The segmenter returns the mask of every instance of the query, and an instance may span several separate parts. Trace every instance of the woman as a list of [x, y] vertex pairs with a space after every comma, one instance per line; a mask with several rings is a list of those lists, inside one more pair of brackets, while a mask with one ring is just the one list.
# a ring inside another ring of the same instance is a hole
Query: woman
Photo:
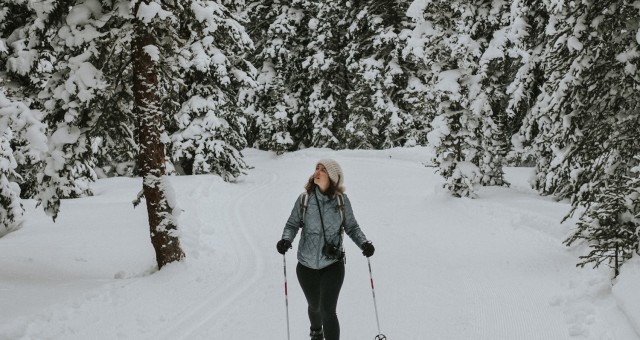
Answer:
[[308, 303], [308, 311], [312, 340], [339, 340], [340, 330], [336, 309], [338, 298], [344, 279], [345, 271], [345, 261], [342, 240], [344, 231], [362, 251], [363, 255], [369, 257], [374, 254], [375, 248], [361, 230], [353, 214], [352, 208], [342, 186], [344, 178], [340, 165], [332, 159], [324, 159], [317, 162], [315, 171], [305, 187], [306, 191], [297, 200], [285, 226], [281, 239], [277, 244], [278, 253], [285, 254], [298, 232], [302, 227], [297, 256], [299, 261], [296, 269], [297, 277]]

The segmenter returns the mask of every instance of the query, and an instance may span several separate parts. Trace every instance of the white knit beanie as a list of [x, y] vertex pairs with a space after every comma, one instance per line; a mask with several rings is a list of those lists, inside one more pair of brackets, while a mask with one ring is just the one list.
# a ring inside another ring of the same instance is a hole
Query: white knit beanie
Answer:
[[344, 176], [341, 168], [339, 164], [335, 160], [331, 159], [322, 159], [317, 162], [317, 164], [322, 164], [326, 169], [330, 179], [339, 187], [341, 186], [344, 181]]

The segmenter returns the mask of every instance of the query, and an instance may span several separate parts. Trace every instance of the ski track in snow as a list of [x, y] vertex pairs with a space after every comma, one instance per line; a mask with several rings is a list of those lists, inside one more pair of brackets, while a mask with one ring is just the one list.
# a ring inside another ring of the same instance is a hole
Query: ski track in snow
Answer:
[[[265, 188], [269, 189], [278, 178], [275, 173], [265, 174], [253, 170], [254, 181], [262, 184], [254, 186], [251, 190], [241, 192], [239, 196], [228, 199], [223, 208], [219, 211], [228, 215], [220, 219], [233, 222], [225, 226], [227, 233], [234, 247], [238, 262], [232, 278], [229, 279], [225, 286], [212, 288], [211, 294], [206, 297], [197, 306], [189, 306], [188, 311], [179, 314], [179, 318], [154, 338], [171, 340], [178, 339], [193, 339], [210, 328], [209, 323], [213, 320], [230, 305], [244, 295], [253, 287], [263, 274], [264, 268], [262, 257], [259, 249], [253, 240], [253, 236], [249, 232], [243, 217], [245, 214], [242, 210], [252, 206], [247, 204], [247, 199], [254, 196]], [[208, 219], [219, 218], [213, 214], [207, 214], [201, 225]]]

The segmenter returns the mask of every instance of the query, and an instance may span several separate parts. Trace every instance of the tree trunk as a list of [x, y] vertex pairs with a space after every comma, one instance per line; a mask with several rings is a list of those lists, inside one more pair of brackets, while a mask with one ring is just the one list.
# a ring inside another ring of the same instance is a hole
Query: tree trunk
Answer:
[[161, 140], [161, 135], [164, 131], [163, 117], [160, 106], [158, 79], [158, 71], [155, 63], [145, 51], [144, 46], [155, 45], [155, 40], [149, 27], [138, 21], [135, 28], [135, 36], [132, 42], [134, 83], [133, 88], [135, 104], [134, 112], [138, 118], [139, 128], [139, 164], [143, 180], [143, 191], [147, 206], [148, 217], [152, 244], [155, 250], [158, 267], [161, 268], [168, 263], [181, 260], [185, 255], [181, 248], [177, 234], [177, 224], [172, 215], [172, 208], [167, 200], [166, 187], [169, 183], [165, 179], [165, 160], [164, 145]]

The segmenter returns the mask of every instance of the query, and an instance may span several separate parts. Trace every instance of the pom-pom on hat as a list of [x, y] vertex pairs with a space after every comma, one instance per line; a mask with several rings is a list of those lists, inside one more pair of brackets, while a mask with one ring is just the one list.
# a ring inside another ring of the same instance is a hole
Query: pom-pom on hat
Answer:
[[326, 169], [330, 179], [339, 187], [344, 183], [344, 177], [343, 172], [339, 164], [335, 160], [331, 159], [322, 159], [317, 162], [317, 164], [322, 164]]

